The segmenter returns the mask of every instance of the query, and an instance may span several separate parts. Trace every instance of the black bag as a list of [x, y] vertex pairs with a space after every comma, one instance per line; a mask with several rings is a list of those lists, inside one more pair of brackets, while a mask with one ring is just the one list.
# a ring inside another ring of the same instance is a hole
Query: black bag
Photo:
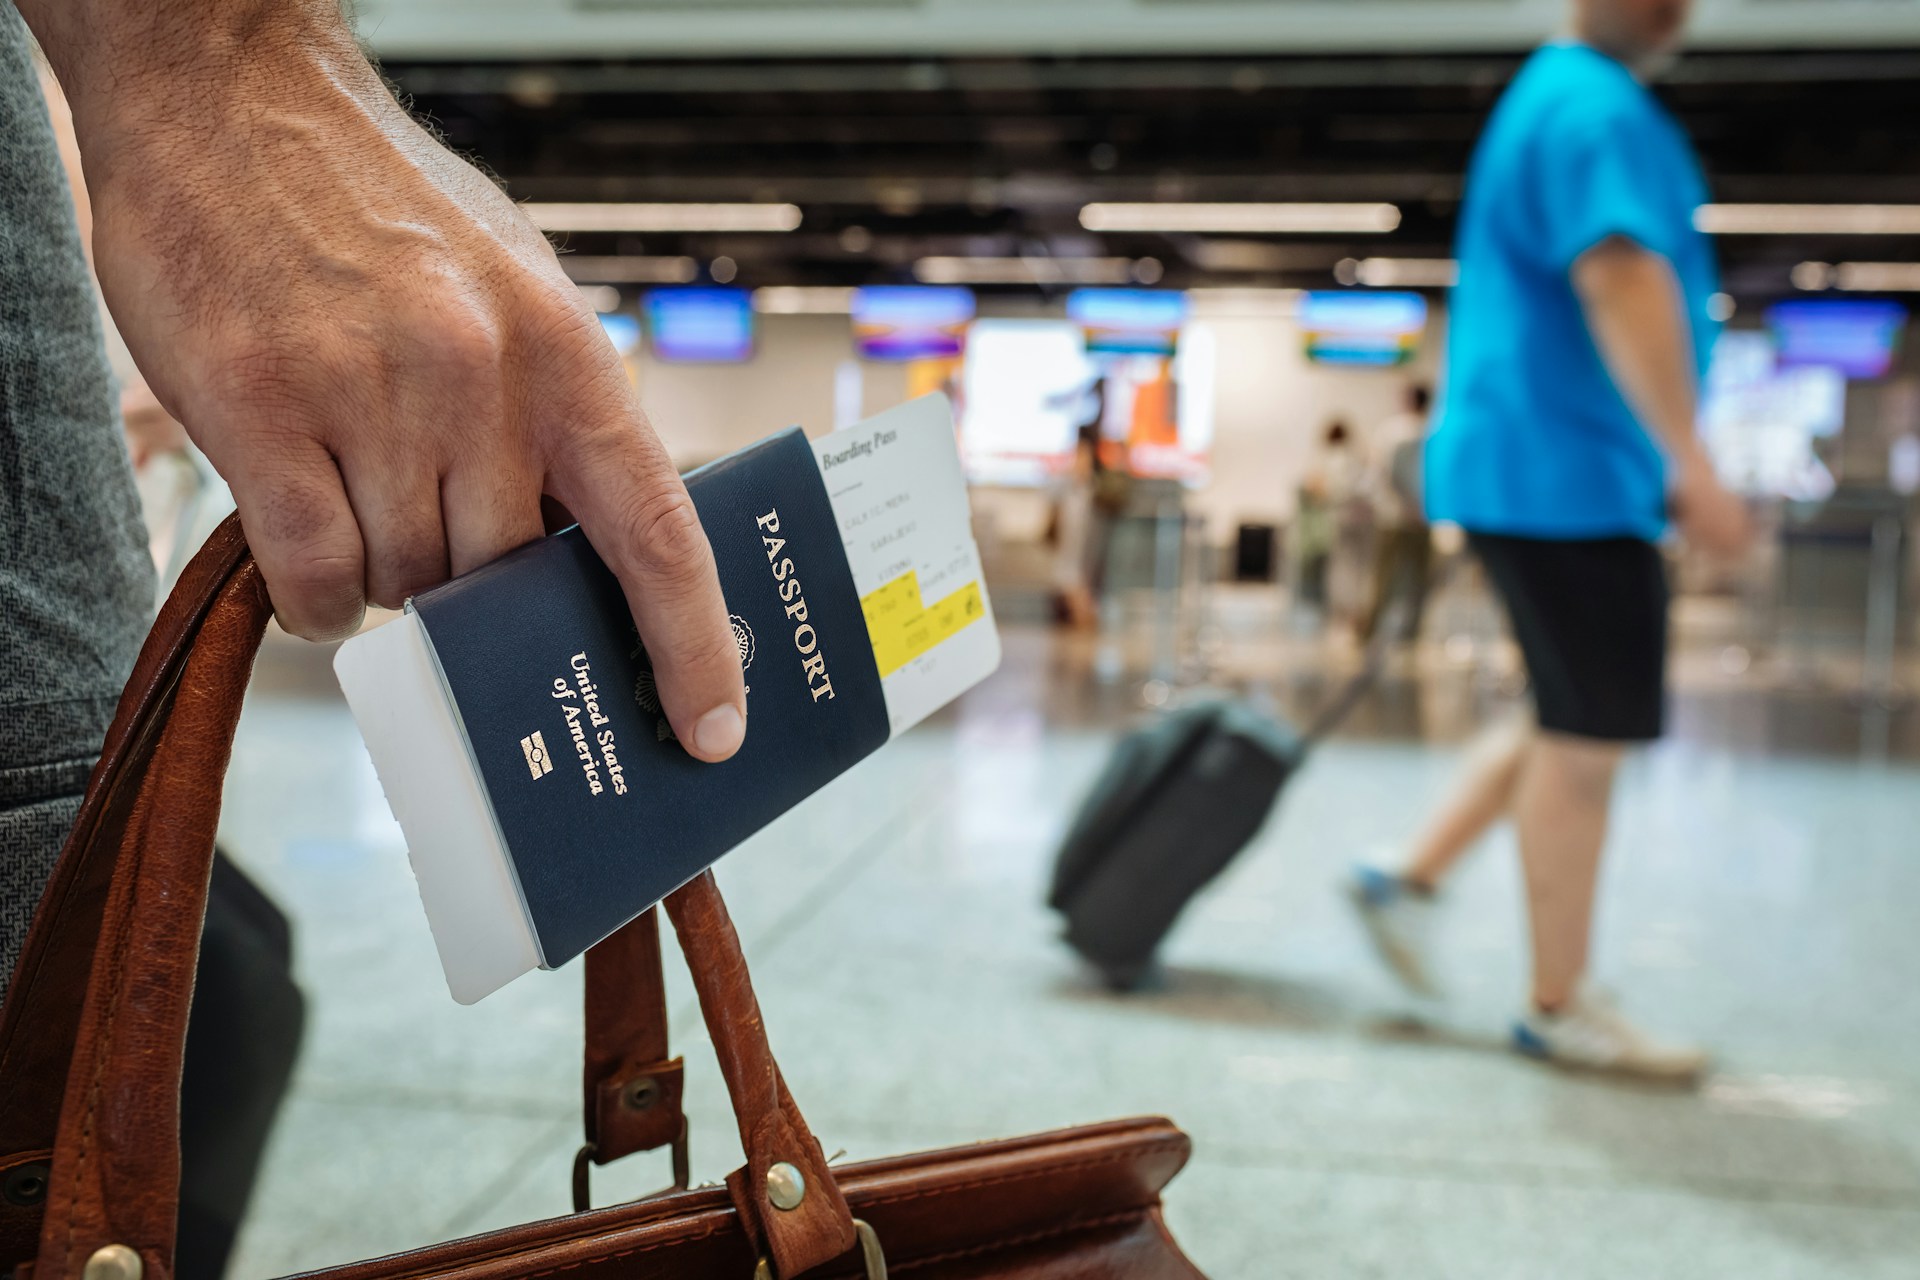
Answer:
[[1239, 582], [1272, 582], [1276, 580], [1277, 558], [1276, 552], [1278, 531], [1275, 525], [1262, 523], [1242, 523], [1237, 528], [1234, 561], [1234, 581]]
[[182, 1182], [174, 1275], [180, 1280], [220, 1280], [249, 1202], [259, 1164], [296, 1061], [305, 1023], [305, 1001], [292, 976], [292, 930], [286, 916], [225, 854], [216, 850], [210, 878], [200, 957], [187, 1030], [181, 1097]]
[[1211, 702], [1175, 711], [1123, 739], [1070, 828], [1057, 861], [1049, 904], [1066, 918], [1066, 939], [1116, 991], [1136, 988], [1151, 972], [1154, 953], [1188, 901], [1238, 854], [1263, 824], [1285, 782], [1304, 757], [1306, 743], [1286, 725], [1242, 705]]

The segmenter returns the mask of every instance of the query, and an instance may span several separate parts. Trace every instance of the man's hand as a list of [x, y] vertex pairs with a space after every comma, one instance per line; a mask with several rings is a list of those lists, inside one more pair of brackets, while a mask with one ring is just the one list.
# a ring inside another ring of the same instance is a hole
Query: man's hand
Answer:
[[541, 495], [565, 504], [621, 583], [657, 666], [663, 705], [681, 743], [701, 759], [722, 760], [737, 750], [745, 731], [743, 678], [708, 544], [683, 485], [643, 415], [618, 359], [542, 236], [488, 180], [433, 141], [394, 101], [341, 24], [333, 0], [198, 0], [154, 7], [136, 0], [19, 0], [69, 91], [92, 199], [96, 266], [111, 311], [156, 395], [229, 482], [283, 626], [310, 639], [342, 637], [357, 628], [367, 601], [386, 606], [542, 535]]
[[1722, 485], [1705, 450], [1696, 445], [1686, 455], [1675, 460], [1675, 482], [1672, 487], [1673, 513], [1689, 545], [1729, 561], [1745, 555], [1751, 548], [1754, 536], [1752, 519], [1745, 502]]

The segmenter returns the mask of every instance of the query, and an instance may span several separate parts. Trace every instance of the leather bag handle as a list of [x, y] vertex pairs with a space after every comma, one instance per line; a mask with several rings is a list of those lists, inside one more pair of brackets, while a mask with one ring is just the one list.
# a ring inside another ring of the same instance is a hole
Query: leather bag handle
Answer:
[[589, 1208], [589, 1164], [603, 1165], [633, 1153], [672, 1145], [675, 1189], [685, 1189], [689, 1181], [687, 1125], [683, 1110], [683, 1061], [669, 1055], [667, 1007], [656, 909], [650, 909], [589, 950], [585, 956], [583, 1098], [585, 1142], [575, 1160], [573, 1196], [576, 1212]]
[[[246, 545], [236, 521], [221, 524], [188, 566], [160, 612], [125, 687], [75, 823], [29, 927], [0, 1016], [0, 1168], [11, 1192], [24, 1180], [31, 1194], [0, 1197], [0, 1269], [33, 1260], [49, 1195], [53, 1152], [97, 946], [105, 936], [103, 919], [134, 802], [135, 784], [155, 755], [157, 732], [187, 664], [194, 639], [230, 583], [245, 590]], [[205, 823], [205, 861], [211, 863], [212, 820]], [[171, 1078], [163, 1084], [177, 1100], [178, 1053]], [[243, 684], [250, 664], [242, 657], [235, 664]], [[262, 619], [266, 610], [264, 591], [256, 579], [250, 589], [260, 591]], [[190, 985], [192, 972], [169, 975]], [[192, 907], [196, 920], [204, 905]]]
[[[224, 775], [247, 681], [272, 606], [236, 518], [226, 520], [188, 566], [149, 636], [123, 696], [77, 821], [32, 926], [0, 1019], [0, 1173], [37, 1158], [51, 1163], [43, 1202], [0, 1214], [0, 1242], [13, 1248], [0, 1264], [18, 1265], [21, 1229], [39, 1219], [35, 1280], [78, 1280], [91, 1258], [122, 1275], [136, 1256], [146, 1280], [169, 1280], [179, 1204], [179, 1075]], [[784, 1278], [851, 1252], [858, 1240], [850, 1212], [774, 1062], [738, 941], [710, 873], [701, 875], [667, 901], [735, 1107], [749, 1166], [729, 1180], [743, 1225]]]

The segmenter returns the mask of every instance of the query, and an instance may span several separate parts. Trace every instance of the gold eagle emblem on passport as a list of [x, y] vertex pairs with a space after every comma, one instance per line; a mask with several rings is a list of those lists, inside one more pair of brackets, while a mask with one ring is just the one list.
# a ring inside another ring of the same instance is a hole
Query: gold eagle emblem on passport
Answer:
[[754, 634], [745, 619], [736, 614], [730, 614], [729, 619], [738, 650], [743, 671], [751, 667], [754, 659], [756, 645]]

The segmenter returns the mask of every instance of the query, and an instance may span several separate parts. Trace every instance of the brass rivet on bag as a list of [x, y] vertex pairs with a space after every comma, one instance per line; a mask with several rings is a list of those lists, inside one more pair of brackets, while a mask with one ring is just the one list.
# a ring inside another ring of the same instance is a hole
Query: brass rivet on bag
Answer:
[[662, 1092], [659, 1083], [654, 1077], [649, 1076], [637, 1079], [628, 1084], [623, 1092], [623, 1103], [629, 1109], [635, 1111], [645, 1111], [651, 1109], [659, 1100]]
[[109, 1244], [95, 1251], [88, 1259], [83, 1269], [82, 1280], [139, 1280], [143, 1272], [143, 1263], [139, 1253], [124, 1244]]
[[788, 1162], [777, 1162], [768, 1169], [766, 1181], [769, 1200], [778, 1210], [789, 1211], [799, 1208], [805, 1197], [807, 1185], [800, 1169]]

